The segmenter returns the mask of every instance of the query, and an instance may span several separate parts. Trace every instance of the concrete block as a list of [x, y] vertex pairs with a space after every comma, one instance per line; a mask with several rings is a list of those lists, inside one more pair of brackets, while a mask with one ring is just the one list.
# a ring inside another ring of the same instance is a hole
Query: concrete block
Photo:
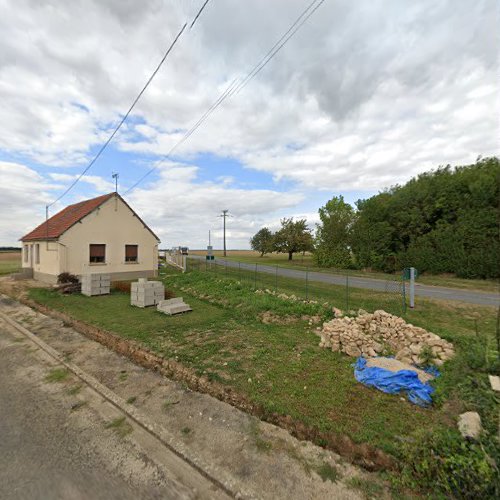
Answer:
[[192, 310], [188, 304], [187, 304], [181, 303], [183, 304], [176, 304], [159, 307], [161, 306], [156, 307], [159, 311], [164, 313], [168, 315], [173, 315], [182, 313], [192, 311]]
[[160, 304], [161, 306], [165, 306], [177, 304], [184, 303], [183, 298], [181, 297], [176, 297], [178, 298], [166, 299], [161, 301]]
[[138, 281], [138, 283], [145, 283], [147, 282], [147, 278], [139, 278]]

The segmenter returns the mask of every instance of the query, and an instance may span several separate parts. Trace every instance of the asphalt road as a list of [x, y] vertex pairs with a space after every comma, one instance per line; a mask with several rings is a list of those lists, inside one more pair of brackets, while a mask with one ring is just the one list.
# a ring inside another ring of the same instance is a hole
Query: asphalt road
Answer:
[[[500, 306], [500, 293], [486, 292], [479, 292], [462, 289], [423, 285], [417, 282], [415, 285], [415, 296], [443, 300], [460, 301], [472, 304], [491, 306]], [[351, 287], [375, 290], [383, 292], [395, 290], [396, 281], [349, 276], [349, 286]], [[258, 264], [258, 271], [264, 273], [271, 274], [291, 278], [305, 280], [306, 275], [305, 271], [279, 267]], [[317, 282], [328, 283], [338, 285], [346, 285], [346, 276], [310, 271], [308, 273], [308, 280]], [[214, 261], [218, 266], [226, 266], [237, 269], [240, 264], [242, 270], [255, 271], [255, 264], [243, 263], [219, 258]], [[205, 260], [205, 256], [190, 255], [190, 258]]]

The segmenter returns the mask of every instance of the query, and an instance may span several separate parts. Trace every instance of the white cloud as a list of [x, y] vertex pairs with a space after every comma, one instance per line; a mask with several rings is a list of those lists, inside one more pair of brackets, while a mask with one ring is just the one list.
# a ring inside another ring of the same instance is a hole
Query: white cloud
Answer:
[[[324, 3], [283, 49], [239, 94], [227, 100], [177, 152], [181, 159], [193, 163], [201, 152], [231, 158], [249, 168], [272, 175], [278, 186], [250, 191], [240, 189], [236, 173], [218, 171], [215, 183], [202, 182], [195, 167], [161, 169], [160, 181], [142, 184], [131, 196], [168, 240], [202, 242], [208, 225], [215, 229], [219, 220], [208, 215], [228, 206], [237, 216], [230, 224], [240, 243], [261, 223], [278, 220], [282, 215], [300, 213], [304, 196], [323, 197], [321, 192], [372, 191], [408, 180], [411, 176], [441, 164], [461, 164], [499, 152], [498, 22], [499, 4], [493, 0], [463, 1], [340, 0]], [[0, 100], [0, 153], [40, 164], [28, 174], [38, 175], [43, 192], [33, 196], [29, 182], [24, 188], [22, 168], [1, 187], [10, 196], [24, 191], [31, 203], [45, 203], [53, 184], [41, 175], [51, 171], [51, 179], [66, 186], [75, 173], [55, 173], [53, 167], [82, 166], [104, 140], [137, 94], [182, 23], [192, 18], [202, 2], [95, 0], [39, 3], [33, 0], [0, 0]], [[182, 37], [113, 144], [139, 162], [147, 152], [155, 160], [171, 148], [235, 78], [241, 77], [262, 57], [307, 5], [303, 0], [258, 0], [242, 3], [229, 0], [211, 1], [194, 27]], [[96, 193], [113, 190], [99, 160], [73, 195], [61, 200], [67, 204], [93, 187]], [[141, 174], [138, 168], [120, 171], [120, 183], [131, 185]], [[14, 234], [5, 221], [0, 238], [10, 240]], [[280, 183], [290, 191], [283, 194]]]
[[43, 221], [45, 215], [44, 208], [52, 196], [49, 192], [60, 186], [55, 183], [50, 183], [35, 171], [24, 165], [17, 163], [0, 161], [0, 212], [2, 216], [0, 220], [0, 241], [2, 246], [19, 246], [18, 239]]
[[[161, 168], [159, 180], [134, 191], [126, 199], [145, 221], [155, 230], [162, 241], [162, 247], [169, 247], [183, 244], [193, 247], [201, 247], [208, 238], [208, 231], [213, 230], [214, 238], [218, 237], [222, 221], [219, 216], [222, 209], [230, 207], [231, 217], [227, 222], [228, 236], [231, 248], [247, 248], [250, 237], [269, 221], [270, 217], [279, 218], [285, 209], [289, 211], [303, 200], [301, 193], [280, 193], [270, 190], [261, 189], [243, 190], [224, 183], [199, 182], [197, 178], [197, 166], [183, 166], [171, 163]], [[216, 248], [221, 242], [213, 241]]]

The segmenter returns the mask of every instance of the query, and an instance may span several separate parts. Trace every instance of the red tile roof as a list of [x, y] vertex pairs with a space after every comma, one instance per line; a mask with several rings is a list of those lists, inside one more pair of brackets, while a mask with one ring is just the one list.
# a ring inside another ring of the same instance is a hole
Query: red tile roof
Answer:
[[68, 206], [38, 226], [32, 231], [21, 238], [21, 241], [43, 240], [50, 239], [57, 239], [66, 231], [76, 223], [101, 205], [115, 194], [114, 192], [91, 199], [87, 200]]

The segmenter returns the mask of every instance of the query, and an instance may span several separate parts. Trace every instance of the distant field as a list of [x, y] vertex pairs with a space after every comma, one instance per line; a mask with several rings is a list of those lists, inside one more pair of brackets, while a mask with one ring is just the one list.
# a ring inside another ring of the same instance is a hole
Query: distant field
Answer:
[[[292, 261], [288, 261], [288, 254], [267, 254], [260, 258], [260, 253], [250, 250], [227, 250], [227, 259], [249, 263], [253, 263], [269, 265], [275, 265], [304, 270], [308, 268], [317, 268], [310, 253], [303, 254], [295, 254]], [[487, 292], [499, 290], [499, 285], [497, 281], [493, 280], [475, 280], [458, 278], [452, 275], [421, 275], [416, 281], [426, 285], [440, 286], [452, 288], [468, 289]], [[349, 270], [349, 275], [371, 278], [390, 279], [394, 279], [394, 275], [376, 271], [358, 270]], [[190, 254], [195, 255], [206, 255], [206, 250], [190, 250]], [[216, 250], [213, 252], [216, 257], [223, 257], [223, 250]], [[342, 272], [342, 270], [330, 269], [324, 269], [325, 272]]]
[[21, 252], [4, 251], [0, 251], [0, 275], [10, 274], [11, 273], [16, 272], [20, 269], [21, 265]]

